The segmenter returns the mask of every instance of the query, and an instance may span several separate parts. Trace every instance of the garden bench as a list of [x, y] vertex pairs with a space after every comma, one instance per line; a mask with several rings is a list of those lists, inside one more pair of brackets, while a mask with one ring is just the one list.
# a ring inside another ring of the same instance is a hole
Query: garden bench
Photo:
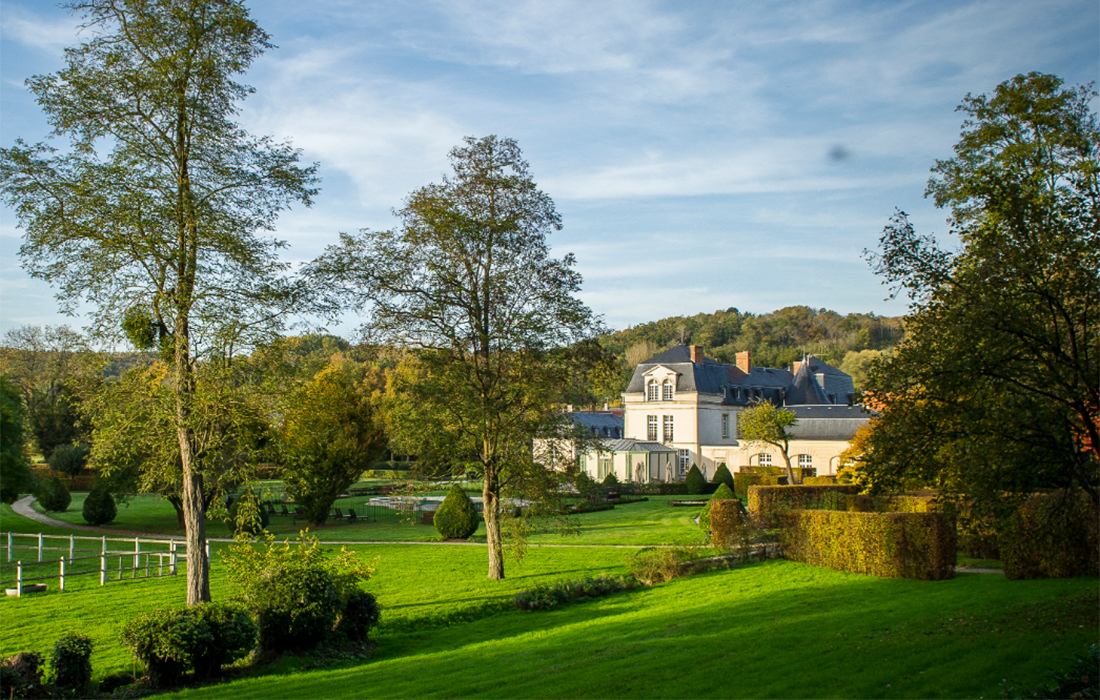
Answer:
[[349, 508], [347, 518], [349, 523], [353, 523], [357, 520], [357, 516], [353, 508]]
[[341, 520], [345, 518], [341, 508], [334, 508], [334, 511], [331, 517], [338, 520]]
[[289, 516], [291, 515], [286, 504], [282, 504], [282, 508], [281, 515], [285, 516]]

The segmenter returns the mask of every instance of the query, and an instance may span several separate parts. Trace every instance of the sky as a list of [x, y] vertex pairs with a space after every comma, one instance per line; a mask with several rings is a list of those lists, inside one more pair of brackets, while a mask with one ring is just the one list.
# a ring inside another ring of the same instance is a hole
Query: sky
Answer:
[[[904, 298], [893, 300], [864, 258], [897, 208], [907, 212], [916, 228], [950, 242], [944, 214], [922, 196], [934, 161], [950, 157], [963, 117], [954, 110], [967, 93], [985, 94], [1016, 74], [1036, 71], [1057, 74], [1070, 86], [1100, 79], [1100, 4], [1093, 0], [1015, 0], [920, 2], [786, 0], [774, 2], [527, 1], [267, 0], [247, 4], [278, 47], [261, 56], [244, 79], [256, 92], [240, 106], [240, 123], [251, 133], [290, 141], [320, 167], [321, 191], [311, 208], [298, 207], [280, 217], [276, 235], [290, 244], [285, 259], [301, 265], [337, 242], [339, 231], [393, 228], [404, 197], [449, 172], [447, 153], [467, 136], [495, 135], [516, 139], [540, 188], [554, 200], [565, 227], [548, 239], [556, 257], [573, 252], [585, 281], [580, 297], [612, 328], [729, 308], [763, 314], [790, 305], [893, 316], [907, 312]], [[79, 18], [50, 2], [4, 0], [0, 7], [0, 146], [46, 140], [50, 131], [24, 80], [62, 68], [64, 48], [80, 42]], [[51, 287], [23, 272], [18, 255], [21, 232], [12, 210], [0, 207], [0, 334], [24, 324], [83, 326], [83, 318], [59, 316]], [[360, 319], [350, 313], [330, 330], [352, 338]]]

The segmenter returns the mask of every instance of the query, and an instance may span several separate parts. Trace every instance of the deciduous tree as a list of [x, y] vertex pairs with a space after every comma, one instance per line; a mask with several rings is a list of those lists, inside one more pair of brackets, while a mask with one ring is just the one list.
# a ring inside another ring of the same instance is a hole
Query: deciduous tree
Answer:
[[80, 299], [94, 303], [93, 328], [97, 335], [118, 338], [125, 318], [126, 334], [141, 345], [158, 347], [169, 364], [173, 425], [180, 460], [182, 501], [187, 528], [187, 604], [210, 600], [203, 515], [202, 450], [194, 427], [200, 381], [195, 365], [213, 352], [233, 355], [236, 349], [268, 337], [288, 310], [301, 308], [303, 288], [291, 282], [277, 251], [283, 244], [266, 236], [280, 211], [295, 200], [308, 204], [314, 194], [315, 168], [298, 166], [299, 153], [286, 144], [251, 136], [234, 122], [238, 102], [252, 89], [235, 81], [271, 43], [239, 0], [79, 0], [68, 7], [85, 18], [88, 40], [66, 51], [64, 69], [28, 80], [57, 135], [70, 138], [70, 148], [62, 153], [47, 145], [18, 145], [0, 152], [0, 181], [5, 198], [16, 209], [26, 237], [20, 252], [28, 272], [55, 285], [64, 309], [73, 310]]
[[790, 429], [797, 421], [796, 414], [790, 409], [777, 407], [769, 402], [764, 401], [747, 408], [737, 416], [738, 438], [746, 443], [745, 448], [765, 444], [778, 448], [784, 461], [784, 466], [789, 484], [799, 484], [801, 479], [796, 478], [790, 462], [789, 451], [790, 442], [793, 438]]
[[941, 248], [931, 236], [918, 233], [900, 211], [883, 233], [880, 250], [869, 257], [875, 270], [911, 299], [906, 342], [870, 375], [867, 387], [883, 406], [863, 458], [863, 471], [884, 488], [913, 478], [988, 501], [1046, 486], [1081, 489], [1098, 501], [1100, 476], [1100, 345], [1100, 129], [1088, 103], [1097, 95], [1088, 87], [1063, 88], [1058, 77], [1030, 72], [1000, 84], [991, 95], [967, 96], [959, 108], [966, 116], [953, 158], [936, 162], [926, 194], [950, 212], [951, 231], [962, 244], [955, 252]]
[[287, 487], [311, 523], [320, 525], [324, 523], [336, 498], [358, 480], [364, 471], [383, 454], [388, 444], [382, 421], [371, 397], [383, 387], [378, 370], [357, 371], [350, 363], [336, 361], [321, 370], [313, 379], [288, 396], [278, 431], [279, 451]]
[[407, 452], [446, 460], [456, 471], [472, 470], [482, 478], [490, 579], [504, 577], [501, 524], [502, 496], [508, 489], [522, 490], [552, 474], [532, 461], [531, 440], [563, 422], [554, 412], [554, 399], [565, 380], [561, 349], [591, 336], [595, 326], [590, 310], [574, 296], [582, 282], [570, 254], [559, 260], [551, 257], [546, 235], [562, 227], [551, 198], [537, 188], [515, 141], [492, 136], [468, 139], [449, 154], [455, 174], [413, 192], [398, 213], [402, 223], [398, 230], [342, 235], [342, 242], [312, 264], [312, 271], [321, 286], [337, 289], [370, 312], [369, 331], [386, 340], [419, 350], [402, 371], [394, 372], [390, 382], [388, 420], [395, 443]]

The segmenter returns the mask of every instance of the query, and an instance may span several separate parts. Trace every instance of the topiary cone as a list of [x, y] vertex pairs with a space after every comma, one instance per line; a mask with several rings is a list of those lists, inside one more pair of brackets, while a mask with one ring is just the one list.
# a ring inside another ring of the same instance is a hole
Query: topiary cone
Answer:
[[460, 486], [454, 485], [436, 512], [433, 521], [437, 530], [444, 539], [467, 539], [477, 530], [480, 520], [476, 507]]

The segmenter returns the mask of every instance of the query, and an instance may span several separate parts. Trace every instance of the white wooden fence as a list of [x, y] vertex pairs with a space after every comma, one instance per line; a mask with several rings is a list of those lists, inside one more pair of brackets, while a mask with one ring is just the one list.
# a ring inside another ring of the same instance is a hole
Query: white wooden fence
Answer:
[[[177, 575], [181, 564], [186, 562], [186, 543], [180, 540], [162, 539], [92, 537], [13, 533], [0, 536], [6, 538], [6, 562], [9, 567], [15, 559], [15, 578], [0, 581], [0, 585], [15, 584], [15, 594], [21, 597], [28, 582], [58, 579], [59, 590], [64, 591], [67, 578], [84, 575], [99, 574], [101, 587], [112, 581]], [[55, 560], [58, 566], [56, 574], [25, 576], [24, 568], [34, 569], [35, 574], [50, 566]], [[80, 568], [79, 562], [96, 562], [93, 568]], [[16, 556], [23, 551], [29, 555], [25, 560]], [[113, 548], [113, 543], [125, 543], [125, 549], [121, 545]], [[94, 542], [92, 547], [82, 546]], [[54, 560], [57, 552], [63, 553]]]

